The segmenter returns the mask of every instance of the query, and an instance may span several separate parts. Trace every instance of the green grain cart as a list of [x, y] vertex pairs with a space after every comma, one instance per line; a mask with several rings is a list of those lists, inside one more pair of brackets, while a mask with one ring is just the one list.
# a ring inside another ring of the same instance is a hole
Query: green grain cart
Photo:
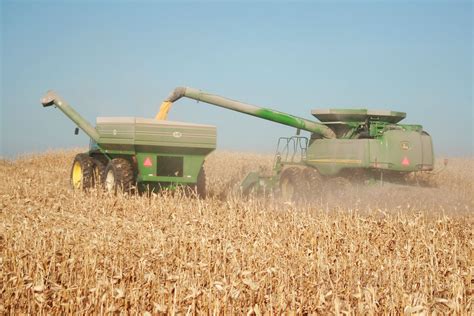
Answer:
[[[297, 136], [279, 137], [273, 175], [264, 177], [257, 172], [250, 173], [241, 184], [240, 189], [244, 193], [254, 190], [266, 190], [279, 191], [288, 198], [293, 198], [303, 191], [305, 195], [317, 192], [331, 179], [381, 179], [394, 180], [403, 179], [407, 174], [434, 170], [434, 157], [431, 136], [419, 125], [398, 123], [406, 117], [406, 113], [382, 110], [352, 109], [337, 109], [313, 110], [312, 113], [320, 122], [313, 121], [277, 111], [232, 100], [188, 87], [177, 87], [163, 103], [156, 118], [165, 120], [172, 103], [183, 97], [200, 101], [296, 128]], [[299, 136], [301, 130], [310, 132], [308, 137]]]
[[205, 174], [203, 168], [204, 158], [216, 148], [216, 128], [212, 126], [166, 121], [160, 121], [150, 118], [124, 117], [98, 117], [96, 127], [92, 126], [61, 98], [50, 90], [41, 101], [44, 107], [55, 105], [91, 138], [89, 152], [76, 155], [71, 171], [71, 182], [73, 187], [77, 189], [88, 189], [96, 185], [103, 185], [108, 191], [115, 192], [119, 190], [130, 192], [136, 189], [146, 189], [173, 188], [177, 186], [182, 186], [195, 192], [202, 197], [206, 195]]

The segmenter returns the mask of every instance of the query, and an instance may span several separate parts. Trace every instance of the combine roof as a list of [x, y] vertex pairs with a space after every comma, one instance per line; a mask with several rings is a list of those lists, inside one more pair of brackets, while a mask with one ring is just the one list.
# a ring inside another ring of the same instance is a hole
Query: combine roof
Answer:
[[315, 109], [311, 111], [311, 114], [317, 118], [322, 122], [335, 122], [339, 121], [346, 122], [363, 122], [368, 119], [373, 120], [377, 120], [386, 122], [391, 123], [398, 123], [406, 117], [406, 113], [402, 112], [393, 111], [387, 110], [379, 110], [357, 109]]

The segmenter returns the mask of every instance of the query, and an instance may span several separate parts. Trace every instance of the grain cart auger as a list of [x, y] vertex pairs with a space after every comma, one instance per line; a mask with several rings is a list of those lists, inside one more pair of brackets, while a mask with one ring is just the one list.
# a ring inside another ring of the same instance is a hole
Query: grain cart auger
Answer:
[[[165, 119], [172, 103], [183, 97], [200, 101], [296, 128], [297, 136], [279, 137], [273, 175], [266, 177], [254, 172], [249, 174], [239, 187], [245, 193], [254, 190], [267, 190], [280, 191], [285, 196], [289, 198], [318, 192], [325, 184], [323, 180], [332, 178], [343, 179], [353, 178], [376, 179], [402, 179], [409, 173], [433, 170], [434, 160], [431, 136], [419, 125], [398, 124], [406, 117], [406, 113], [383, 110], [351, 109], [336, 109], [314, 110], [310, 113], [321, 121], [317, 122], [277, 111], [232, 100], [188, 87], [177, 87], [162, 104], [156, 117], [159, 121]], [[309, 137], [298, 136], [300, 130], [309, 131]]]
[[88, 152], [79, 154], [75, 157], [71, 171], [71, 183], [74, 189], [88, 189], [95, 185], [103, 185], [110, 192], [121, 190], [125, 192], [130, 192], [136, 189], [143, 190], [158, 190], [162, 188], [173, 189], [178, 186], [182, 186], [204, 198], [206, 192], [203, 165], [205, 157], [216, 148], [216, 128], [212, 126], [166, 121], [158, 121], [152, 118], [124, 117], [98, 117], [96, 127], [90, 124], [60, 97], [50, 90], [41, 101], [43, 107], [56, 106], [90, 137], [90, 146]]

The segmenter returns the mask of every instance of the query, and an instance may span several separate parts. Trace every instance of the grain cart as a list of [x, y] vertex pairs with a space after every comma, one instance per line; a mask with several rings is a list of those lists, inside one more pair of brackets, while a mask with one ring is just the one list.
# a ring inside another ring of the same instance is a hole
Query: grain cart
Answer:
[[124, 117], [98, 117], [96, 127], [90, 124], [60, 97], [50, 90], [41, 101], [44, 107], [55, 105], [90, 137], [90, 147], [88, 152], [79, 154], [75, 157], [71, 171], [71, 182], [74, 189], [88, 189], [97, 184], [103, 184], [108, 191], [116, 192], [118, 190], [129, 192], [136, 188], [141, 189], [150, 188], [154, 189], [165, 188], [173, 188], [180, 185], [193, 190], [201, 197], [205, 195], [205, 176], [203, 168], [203, 163], [206, 156], [216, 148], [216, 128], [212, 126], [166, 121], [158, 121], [152, 118]]
[[[398, 124], [406, 117], [406, 113], [383, 110], [351, 109], [316, 109], [311, 112], [320, 122], [313, 121], [277, 111], [232, 100], [188, 87], [177, 87], [162, 104], [156, 119], [165, 120], [172, 103], [183, 97], [189, 98], [296, 128], [298, 135], [291, 137], [279, 137], [273, 175], [264, 177], [257, 172], [250, 173], [241, 184], [240, 188], [244, 193], [254, 190], [268, 189], [280, 191], [286, 197], [293, 198], [297, 195], [313, 194], [325, 186], [327, 179], [364, 179], [368, 178], [394, 180], [401, 179], [409, 173], [433, 170], [434, 162], [432, 141], [430, 136], [420, 125]], [[301, 130], [311, 132], [308, 137], [299, 136]]]

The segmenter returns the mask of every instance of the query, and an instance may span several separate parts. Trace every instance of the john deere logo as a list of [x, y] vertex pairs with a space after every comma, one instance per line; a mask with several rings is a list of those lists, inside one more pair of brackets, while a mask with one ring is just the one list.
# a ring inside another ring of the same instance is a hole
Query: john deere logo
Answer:
[[409, 142], [404, 141], [406, 142], [401, 142], [401, 149], [404, 150], [409, 150], [410, 146], [409, 147]]
[[182, 133], [178, 131], [174, 131], [176, 132], [173, 132], [173, 137], [178, 138], [182, 137]]

